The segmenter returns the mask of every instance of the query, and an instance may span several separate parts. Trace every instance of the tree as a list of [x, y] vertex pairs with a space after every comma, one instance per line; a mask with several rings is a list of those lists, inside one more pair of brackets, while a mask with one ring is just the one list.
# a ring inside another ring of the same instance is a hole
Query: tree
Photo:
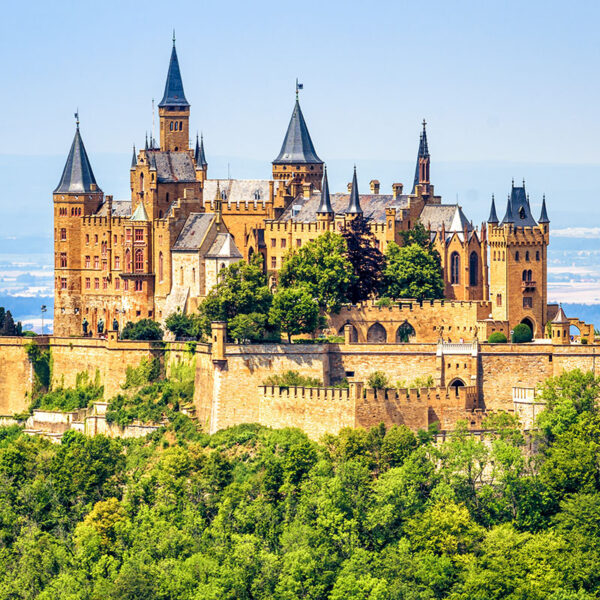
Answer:
[[151, 319], [141, 319], [140, 321], [134, 322], [128, 321], [122, 331], [121, 336], [122, 339], [137, 340], [162, 340], [163, 332], [159, 324]]
[[354, 277], [349, 289], [349, 300], [354, 304], [368, 299], [378, 292], [381, 285], [384, 262], [383, 253], [375, 246], [375, 238], [366, 219], [362, 216], [358, 216], [348, 222], [341, 231], [347, 247], [347, 257], [351, 264]]
[[178, 340], [184, 338], [197, 338], [199, 334], [199, 319], [197, 315], [190, 315], [182, 313], [180, 309], [168, 316], [165, 321], [166, 328], [173, 333]]
[[246, 314], [239, 314], [232, 318], [228, 323], [228, 333], [229, 337], [240, 343], [245, 342], [255, 342], [267, 339], [272, 336], [277, 332], [267, 330], [268, 315], [256, 312]]
[[531, 329], [526, 323], [521, 323], [516, 325], [513, 331], [513, 343], [526, 343], [531, 342], [533, 337]]
[[338, 312], [342, 304], [348, 301], [348, 292], [355, 279], [352, 265], [347, 256], [347, 247], [341, 235], [331, 232], [326, 232], [300, 248], [292, 250], [286, 255], [281, 269], [279, 273], [279, 286], [285, 288], [293, 287], [301, 284], [307, 287], [312, 297], [316, 299], [321, 310], [331, 312]]
[[408, 246], [400, 247], [395, 242], [390, 242], [385, 251], [386, 262], [384, 270], [383, 295], [396, 299], [403, 298], [415, 298], [419, 300], [441, 298], [443, 297], [444, 287], [439, 260], [436, 256], [419, 245], [414, 243]]
[[0, 335], [5, 336], [13, 336], [17, 335], [17, 328], [11, 313], [10, 310], [7, 310], [0, 330]]
[[[262, 269], [262, 255], [254, 254], [248, 262], [240, 261], [221, 270], [219, 283], [213, 287], [199, 307], [200, 323], [200, 330], [206, 335], [210, 335], [212, 321], [225, 321], [230, 323], [239, 315], [249, 315], [254, 314], [267, 315], [272, 302], [272, 293], [268, 286], [267, 276]], [[241, 324], [239, 320], [235, 323], [239, 328]]]
[[501, 332], [495, 332], [491, 333], [488, 339], [489, 344], [490, 343], [507, 343], [507, 338], [505, 334]]
[[311, 294], [308, 286], [295, 286], [297, 287], [281, 288], [275, 293], [269, 315], [269, 321], [273, 326], [277, 326], [287, 333], [288, 342], [291, 342], [291, 336], [304, 333], [312, 333], [317, 329], [319, 322], [319, 307], [317, 302]]
[[433, 254], [434, 252], [439, 258], [439, 254], [434, 248], [433, 242], [429, 233], [421, 222], [418, 222], [414, 227], [406, 231], [401, 231], [400, 235], [403, 241], [403, 246], [408, 246], [414, 244], [416, 244]]

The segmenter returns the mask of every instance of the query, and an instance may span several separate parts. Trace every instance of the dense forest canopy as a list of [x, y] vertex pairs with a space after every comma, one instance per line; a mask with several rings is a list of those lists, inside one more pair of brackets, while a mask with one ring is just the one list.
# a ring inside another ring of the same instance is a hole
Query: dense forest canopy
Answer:
[[537, 434], [523, 435], [510, 415], [498, 415], [489, 424], [495, 432], [481, 439], [460, 428], [445, 444], [433, 444], [431, 432], [414, 433], [403, 427], [346, 430], [315, 443], [298, 430], [273, 430], [253, 425], [240, 426], [209, 436], [198, 432], [194, 422], [179, 414], [166, 429], [141, 440], [114, 440], [68, 432], [59, 446], [25, 434], [17, 427], [0, 428], [0, 599], [90, 600], [101, 599], [188, 600], [303, 599], [346, 600], [447, 599], [582, 600], [598, 598], [600, 551], [600, 416], [596, 405], [600, 384], [592, 375], [575, 371], [549, 381], [541, 393], [547, 404]]

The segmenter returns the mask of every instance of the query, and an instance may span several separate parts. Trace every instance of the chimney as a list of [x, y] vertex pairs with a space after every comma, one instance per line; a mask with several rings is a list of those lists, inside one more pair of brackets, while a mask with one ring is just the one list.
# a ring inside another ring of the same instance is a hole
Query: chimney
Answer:
[[377, 180], [371, 180], [370, 183], [370, 189], [372, 194], [378, 195], [380, 190], [380, 182]]
[[303, 184], [303, 196], [305, 199], [309, 199], [311, 195], [312, 188], [312, 184], [310, 182], [306, 182], [304, 183]]
[[403, 184], [401, 183], [394, 183], [392, 184], [393, 196], [393, 200], [397, 200], [400, 195], [402, 195], [403, 191]]
[[97, 184], [95, 183], [91, 183], [90, 186], [90, 191], [97, 191]]

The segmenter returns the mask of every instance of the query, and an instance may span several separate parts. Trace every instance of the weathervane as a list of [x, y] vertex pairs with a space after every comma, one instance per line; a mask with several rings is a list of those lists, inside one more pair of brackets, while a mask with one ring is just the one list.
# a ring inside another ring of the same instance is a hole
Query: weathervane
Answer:
[[300, 98], [299, 97], [299, 90], [301, 90], [303, 89], [303, 85], [301, 82], [300, 84], [297, 77], [296, 80], [296, 99]]

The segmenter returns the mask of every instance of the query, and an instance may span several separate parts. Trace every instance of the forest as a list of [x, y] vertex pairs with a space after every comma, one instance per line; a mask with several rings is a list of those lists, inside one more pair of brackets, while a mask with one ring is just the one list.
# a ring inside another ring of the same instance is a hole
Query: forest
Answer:
[[300, 600], [421, 600], [436, 599], [587, 600], [600, 596], [600, 416], [597, 403], [600, 381], [590, 373], [572, 371], [547, 381], [539, 392], [546, 404], [535, 431], [522, 433], [515, 418], [506, 413], [490, 417], [488, 434], [474, 437], [462, 426], [443, 443], [435, 443], [435, 431], [412, 432], [404, 427], [345, 430], [314, 443], [297, 429], [273, 430], [248, 423], [207, 436], [187, 416], [176, 414], [165, 428], [141, 440], [123, 440], [68, 432], [60, 445], [26, 434], [17, 426], [0, 428], [0, 599], [89, 600], [133, 599], [146, 600]]

